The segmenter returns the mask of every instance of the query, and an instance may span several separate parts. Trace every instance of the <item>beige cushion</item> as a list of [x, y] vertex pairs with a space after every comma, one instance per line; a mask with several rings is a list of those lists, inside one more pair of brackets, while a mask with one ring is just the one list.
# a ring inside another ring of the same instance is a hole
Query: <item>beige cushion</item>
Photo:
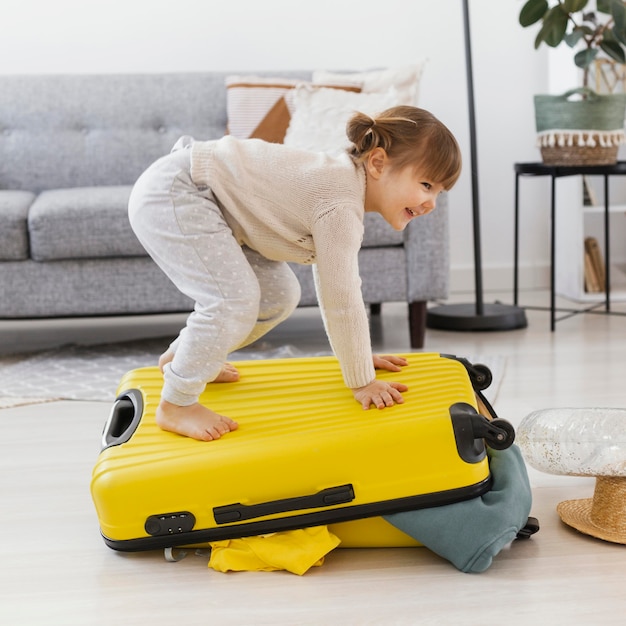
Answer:
[[[227, 98], [228, 132], [233, 136], [240, 138], [256, 138], [275, 143], [282, 143], [291, 119], [293, 108], [291, 93], [297, 85], [312, 83], [296, 79], [233, 75], [226, 78]], [[356, 92], [360, 91], [360, 85], [351, 80], [346, 82], [334, 81], [333, 88], [350, 90]]]

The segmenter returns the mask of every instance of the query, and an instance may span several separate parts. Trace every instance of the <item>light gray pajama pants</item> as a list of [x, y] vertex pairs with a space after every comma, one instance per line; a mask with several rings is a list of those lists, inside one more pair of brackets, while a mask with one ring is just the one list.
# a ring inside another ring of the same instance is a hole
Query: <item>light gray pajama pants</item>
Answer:
[[268, 260], [256, 252], [237, 243], [218, 206], [210, 189], [200, 189], [191, 181], [189, 139], [178, 141], [171, 153], [157, 161], [142, 174], [133, 188], [129, 203], [129, 217], [132, 228], [145, 249], [181, 292], [195, 300], [195, 306], [179, 336], [171, 345], [175, 353], [173, 361], [165, 367], [162, 398], [180, 406], [194, 404], [206, 385], [220, 373], [229, 353], [255, 341], [289, 316], [300, 301], [300, 287], [297, 278], [286, 263]]

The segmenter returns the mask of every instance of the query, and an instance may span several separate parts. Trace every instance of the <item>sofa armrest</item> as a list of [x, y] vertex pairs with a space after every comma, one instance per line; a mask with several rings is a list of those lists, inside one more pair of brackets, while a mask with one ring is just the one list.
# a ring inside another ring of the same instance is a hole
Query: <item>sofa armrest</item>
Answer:
[[448, 193], [443, 193], [438, 199], [436, 209], [428, 215], [412, 220], [404, 232], [404, 243], [407, 259], [407, 294], [409, 302], [424, 301], [447, 298], [449, 289], [449, 243], [448, 220]]

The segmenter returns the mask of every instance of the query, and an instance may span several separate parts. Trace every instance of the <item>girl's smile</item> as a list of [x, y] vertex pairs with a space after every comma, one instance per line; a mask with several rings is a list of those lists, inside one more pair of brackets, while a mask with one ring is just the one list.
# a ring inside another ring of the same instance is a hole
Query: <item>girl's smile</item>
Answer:
[[444, 190], [443, 185], [430, 181], [412, 167], [406, 167], [400, 170], [392, 168], [389, 158], [383, 148], [377, 148], [372, 153], [366, 164], [367, 182], [365, 204], [365, 212], [378, 212], [395, 230], [403, 230], [413, 218], [425, 215], [435, 209], [437, 196]]

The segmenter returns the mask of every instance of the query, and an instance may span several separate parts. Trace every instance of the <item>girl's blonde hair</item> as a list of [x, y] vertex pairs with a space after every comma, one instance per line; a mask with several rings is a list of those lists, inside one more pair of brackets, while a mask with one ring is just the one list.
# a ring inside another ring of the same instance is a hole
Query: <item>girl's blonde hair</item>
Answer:
[[401, 169], [407, 166], [412, 166], [431, 181], [442, 185], [448, 191], [457, 181], [461, 171], [462, 161], [460, 149], [454, 136], [446, 126], [426, 110], [410, 106], [397, 106], [386, 110], [373, 118], [363, 113], [357, 112], [349, 120], [346, 127], [347, 136], [353, 145], [347, 150], [356, 163], [362, 163], [366, 161], [370, 152], [377, 147], [384, 148], [394, 169]]

